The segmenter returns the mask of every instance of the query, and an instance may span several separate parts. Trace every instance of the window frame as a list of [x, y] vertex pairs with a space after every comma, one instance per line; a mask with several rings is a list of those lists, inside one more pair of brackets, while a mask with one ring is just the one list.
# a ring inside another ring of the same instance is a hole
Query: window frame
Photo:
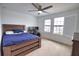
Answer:
[[[51, 19], [46, 19], [45, 21], [44, 19], [44, 32], [51, 32], [51, 23]], [[45, 24], [46, 20], [50, 20], [50, 24], [46, 24], [46, 22]], [[47, 31], [45, 28], [45, 27], [49, 27], [50, 29]]]
[[[53, 34], [63, 35], [64, 27], [64, 17], [57, 17], [55, 18], [54, 19], [54, 25], [53, 30]], [[56, 19], [60, 18], [59, 19], [63, 18], [62, 24], [61, 25], [61, 20], [59, 21], [58, 19], [58, 23], [60, 24], [56, 24], [55, 21], [56, 23], [55, 19], [58, 18]], [[59, 28], [59, 29], [56, 28], [60, 27]], [[61, 29], [62, 27], [62, 31]]]

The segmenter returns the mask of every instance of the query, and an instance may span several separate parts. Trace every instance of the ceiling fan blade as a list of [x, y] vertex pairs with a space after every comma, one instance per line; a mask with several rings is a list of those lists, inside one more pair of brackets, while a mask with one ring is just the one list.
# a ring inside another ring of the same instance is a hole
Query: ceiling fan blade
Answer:
[[42, 8], [42, 6], [40, 4], [36, 3], [38, 6], [40, 11]]
[[36, 8], [39, 9], [39, 7], [34, 3], [31, 4]]
[[53, 7], [52, 5], [47, 7], [46, 7], [41, 10], [45, 10]]
[[51, 14], [46, 11], [41, 11], [45, 13], [49, 14]]
[[39, 11], [37, 10], [28, 10], [28, 12]]

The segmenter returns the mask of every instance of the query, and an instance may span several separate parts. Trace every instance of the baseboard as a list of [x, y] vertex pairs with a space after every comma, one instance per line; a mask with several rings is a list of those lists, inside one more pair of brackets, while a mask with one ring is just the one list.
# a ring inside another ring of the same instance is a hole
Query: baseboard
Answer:
[[71, 47], [72, 47], [72, 45], [66, 44], [55, 40], [45, 37], [40, 37], [43, 39], [55, 42], [61, 44]]

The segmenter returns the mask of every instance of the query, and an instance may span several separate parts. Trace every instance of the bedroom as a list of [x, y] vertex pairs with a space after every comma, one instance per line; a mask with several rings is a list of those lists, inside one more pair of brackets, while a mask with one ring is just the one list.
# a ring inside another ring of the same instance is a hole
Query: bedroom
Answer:
[[[72, 47], [73, 42], [72, 41], [74, 37], [74, 33], [78, 33], [79, 31], [79, 26], [78, 28], [79, 23], [78, 25], [79, 19], [78, 21], [79, 17], [78, 18], [79, 14], [79, 6], [78, 6], [79, 4], [77, 3], [66, 3], [68, 4], [64, 3], [40, 3], [38, 4], [42, 6], [42, 8], [52, 5], [52, 8], [45, 10], [46, 11], [49, 13], [43, 13], [36, 11], [31, 12], [31, 11], [29, 13], [29, 10], [37, 10], [32, 4], [33, 3], [1, 3], [0, 6], [0, 32], [1, 39], [0, 40], [1, 42], [3, 32], [6, 31], [7, 31], [6, 27], [7, 25], [8, 30], [12, 29], [16, 28], [15, 29], [19, 27], [26, 31], [27, 33], [28, 31], [28, 27], [39, 27], [39, 31], [41, 34], [41, 47], [34, 51], [29, 53], [30, 54], [26, 54], [26, 56], [30, 55], [31, 56], [37, 55], [38, 56], [47, 56], [45, 55], [51, 56], [55, 56], [53, 55], [60, 56], [70, 56], [72, 55], [72, 51], [73, 45]], [[55, 24], [55, 19], [60, 19], [58, 20], [62, 19], [64, 21], [59, 21], [57, 22], [62, 22], [62, 25], [55, 25], [54, 22]], [[55, 31], [54, 29], [56, 28], [57, 30]], [[50, 24], [46, 24], [46, 22], [48, 23]], [[22, 27], [19, 25], [23, 25]], [[58, 28], [55, 27], [58, 26]], [[76, 51], [75, 55], [77, 53]], [[4, 24], [5, 26], [2, 25]], [[51, 49], [54, 48], [53, 50]], [[36, 5], [38, 5], [37, 3]], [[41, 14], [38, 14], [39, 13]], [[78, 54], [79, 56], [79, 53]]]

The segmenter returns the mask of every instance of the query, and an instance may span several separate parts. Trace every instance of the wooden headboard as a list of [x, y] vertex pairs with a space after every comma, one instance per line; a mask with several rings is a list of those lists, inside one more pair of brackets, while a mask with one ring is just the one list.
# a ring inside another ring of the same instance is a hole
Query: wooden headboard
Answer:
[[2, 27], [3, 32], [8, 31], [10, 31], [14, 29], [18, 29], [25, 30], [25, 25], [20, 25], [8, 24], [3, 24]]

